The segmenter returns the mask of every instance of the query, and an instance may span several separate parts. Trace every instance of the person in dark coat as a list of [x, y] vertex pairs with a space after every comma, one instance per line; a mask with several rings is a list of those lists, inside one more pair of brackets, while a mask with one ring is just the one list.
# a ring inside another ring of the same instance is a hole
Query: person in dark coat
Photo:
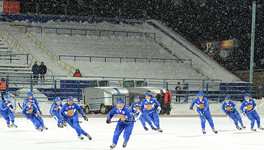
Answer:
[[47, 71], [47, 68], [44, 64], [44, 62], [41, 62], [41, 65], [39, 67], [40, 69], [40, 73], [39, 71], [40, 75], [41, 83], [44, 83], [45, 75]]
[[175, 88], [176, 94], [176, 102], [180, 102], [180, 98], [182, 93], [182, 87], [180, 83], [181, 82], [178, 82]]
[[37, 84], [38, 82], [39, 75], [40, 71], [40, 68], [38, 64], [37, 65], [37, 60], [33, 66], [32, 65], [32, 70], [33, 74], [34, 84]]
[[160, 114], [164, 114], [164, 94], [163, 90], [160, 90], [160, 93], [157, 94], [156, 98], [158, 102], [159, 102], [161, 107], [161, 111]]

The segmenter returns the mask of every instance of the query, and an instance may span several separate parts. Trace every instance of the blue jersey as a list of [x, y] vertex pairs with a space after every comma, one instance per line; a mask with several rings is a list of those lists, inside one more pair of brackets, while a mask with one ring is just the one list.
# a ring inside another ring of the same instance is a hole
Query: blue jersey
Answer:
[[69, 106], [66, 102], [66, 105], [65, 103], [61, 109], [60, 113], [62, 117], [66, 119], [71, 118], [78, 116], [78, 112], [82, 115], [84, 115], [84, 113], [82, 109], [75, 103], [74, 103], [71, 105]]
[[27, 117], [31, 118], [35, 115], [36, 115], [38, 111], [35, 105], [33, 104], [32, 104], [29, 106], [26, 105], [23, 109], [22, 114], [24, 116], [29, 116]]
[[143, 112], [148, 112], [146, 113], [153, 111], [157, 109], [157, 107], [160, 107], [160, 103], [155, 99], [154, 98], [150, 98], [150, 100], [148, 100], [144, 99], [141, 104], [140, 111]]
[[122, 110], [121, 108], [121, 110], [116, 107], [111, 110], [108, 114], [107, 118], [112, 118], [116, 113], [119, 117], [121, 122], [122, 121], [125, 121], [126, 119], [133, 120], [135, 119], [133, 114], [129, 107], [125, 106], [124, 106]]
[[139, 103], [134, 102], [133, 104], [132, 102], [131, 108], [132, 112], [136, 114], [139, 114], [141, 105], [141, 101], [137, 102]]
[[61, 102], [58, 106], [56, 102], [54, 102], [51, 106], [50, 110], [50, 114], [53, 116], [55, 116], [55, 112], [57, 114], [59, 114], [62, 107], [62, 103]]
[[11, 102], [12, 101], [8, 101], [2, 100], [0, 103], [0, 111], [2, 112], [6, 112], [10, 110], [10, 108], [13, 109], [14, 108]]
[[197, 112], [201, 112], [204, 111], [202, 112], [209, 111], [209, 106], [208, 101], [204, 96], [203, 99], [200, 100], [199, 98], [194, 99], [191, 104], [191, 107], [195, 106], [193, 105], [196, 104], [197, 108]]
[[236, 104], [234, 102], [230, 101], [227, 103], [228, 102], [224, 102], [222, 105], [222, 109], [224, 113], [227, 113], [234, 109], [235, 109]]
[[256, 106], [256, 104], [254, 100], [253, 99], [249, 99], [249, 101], [244, 100], [240, 108], [242, 114], [245, 110], [245, 113], [248, 113], [250, 111], [254, 110], [254, 109]]
[[31, 102], [31, 104], [35, 105], [38, 111], [40, 111], [39, 103], [38, 103], [37, 99], [33, 97], [32, 99], [26, 98], [23, 103], [23, 109], [25, 107], [27, 102]]

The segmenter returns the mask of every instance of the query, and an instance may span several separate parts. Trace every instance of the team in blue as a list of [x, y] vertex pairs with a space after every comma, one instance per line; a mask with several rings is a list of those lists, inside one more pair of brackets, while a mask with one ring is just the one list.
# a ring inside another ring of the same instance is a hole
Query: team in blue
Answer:
[[48, 129], [49, 128], [45, 127], [44, 122], [41, 116], [39, 116], [43, 114], [42, 113], [39, 106], [37, 99], [33, 97], [33, 93], [31, 92], [28, 93], [28, 98], [25, 99], [23, 103], [23, 106], [22, 115], [32, 122], [37, 130], [43, 132], [41, 131], [48, 130]]
[[57, 126], [60, 128], [63, 128], [65, 126], [67, 125], [63, 122], [63, 121], [62, 117], [60, 113], [62, 107], [62, 103], [60, 98], [58, 97], [56, 97], [55, 100], [56, 101], [52, 104], [50, 109], [50, 113], [57, 122]]
[[191, 110], [193, 110], [193, 106], [196, 105], [197, 107], [197, 112], [201, 120], [201, 125], [203, 134], [206, 134], [205, 127], [206, 120], [208, 121], [211, 127], [213, 132], [217, 134], [218, 133], [215, 129], [214, 124], [209, 107], [209, 105], [208, 100], [204, 97], [204, 93], [203, 92], [199, 92], [198, 94], [198, 98], [194, 99], [191, 104], [190, 109]]
[[[153, 130], [157, 130], [159, 132], [163, 132], [160, 128], [159, 116], [158, 113], [161, 109], [159, 102], [155, 99], [150, 97], [152, 97], [151, 93], [148, 92], [145, 94], [145, 98], [141, 103], [138, 96], [135, 96], [134, 99], [135, 102], [131, 105], [131, 110], [129, 107], [125, 106], [125, 102], [123, 98], [120, 98], [116, 100], [116, 107], [111, 110], [108, 114], [106, 122], [109, 123], [107, 124], [112, 123], [111, 119], [115, 114], [119, 116], [119, 120], [116, 122], [118, 122], [116, 126], [113, 138], [113, 142], [110, 146], [112, 149], [116, 147], [120, 134], [124, 131], [123, 137], [124, 137], [123, 147], [125, 148], [126, 147], [132, 133], [133, 127], [134, 127], [134, 123], [139, 119], [141, 122], [143, 126], [146, 131], [148, 130], [145, 123], [146, 122], [150, 125]], [[155, 128], [153, 125], [154, 122]]]
[[[225, 97], [225, 101], [222, 105], [222, 109], [225, 114], [230, 118], [233, 120], [235, 125], [238, 130], [242, 130], [242, 128], [244, 129], [247, 127], [243, 125], [243, 122], [241, 118], [239, 113], [235, 107], [237, 105], [234, 102], [230, 101], [230, 97], [228, 96]], [[240, 123], [241, 127], [238, 125], [238, 121]]]
[[257, 123], [257, 125], [260, 130], [264, 130], [264, 128], [261, 127], [260, 122], [260, 118], [256, 110], [257, 110], [257, 108], [256, 104], [254, 100], [249, 97], [251, 96], [247, 93], [246, 95], [245, 93], [245, 99], [242, 103], [241, 107], [240, 108], [241, 112], [244, 116], [246, 115], [251, 122], [251, 129], [252, 131], [256, 131], [256, 129], [254, 128], [255, 120]]
[[[108, 113], [106, 123], [111, 124], [109, 123], [117, 122], [112, 142], [111, 148], [115, 148], [122, 132], [123, 132], [123, 147], [126, 147], [132, 133], [135, 121], [139, 120], [147, 132], [146, 121], [152, 129], [159, 132], [163, 132], [160, 127], [159, 113], [161, 109], [159, 102], [153, 98], [150, 92], [145, 93], [145, 98], [141, 103], [139, 96], [134, 96], [134, 102], [131, 106], [131, 108], [127, 107], [123, 98], [118, 98], [116, 101], [116, 106]], [[62, 100], [58, 97], [55, 98], [55, 102], [51, 106], [50, 113], [57, 122], [57, 127], [62, 128], [68, 124], [76, 131], [79, 139], [83, 140], [82, 135], [86, 136], [89, 140], [93, 140], [91, 136], [81, 128], [78, 113], [81, 114], [85, 121], [89, 120], [79, 105], [73, 102], [73, 97], [69, 96], [66, 100], [67, 100], [66, 104], [62, 105]], [[23, 106], [22, 115], [31, 121], [39, 132], [40, 131], [48, 130], [41, 116], [42, 114], [37, 99], [34, 97], [32, 92], [28, 92], [28, 98], [24, 99]], [[198, 115], [201, 120], [202, 133], [206, 135], [205, 126], [207, 120], [213, 132], [217, 134], [212, 117], [210, 112], [208, 100], [204, 96], [204, 92], [199, 92], [197, 98], [193, 100], [190, 106], [190, 110], [196, 111], [192, 108], [196, 105]], [[264, 130], [260, 124], [260, 118], [257, 112], [257, 106], [254, 100], [250, 96], [249, 94], [245, 94], [245, 99], [240, 108], [241, 114], [248, 117], [251, 122], [251, 130], [256, 131], [254, 126], [256, 120], [258, 129]], [[246, 127], [243, 123], [239, 113], [235, 107], [235, 103], [231, 101], [229, 96], [226, 96], [222, 106], [222, 110], [229, 118], [233, 120], [235, 127], [239, 130], [245, 129]], [[15, 108], [11, 103], [9, 94], [5, 94], [3, 99], [0, 103], [0, 113], [6, 121], [8, 128], [16, 127], [14, 114]], [[115, 114], [120, 119], [116, 121], [111, 121]]]
[[134, 113], [137, 118], [138, 116], [138, 118], [140, 121], [143, 127], [147, 132], [148, 130], [148, 128], [146, 126], [146, 121], [144, 117], [140, 115], [140, 111], [141, 103], [139, 96], [135, 96], [134, 98], [134, 102], [132, 103], [131, 108], [132, 112]]
[[106, 122], [108, 123], [108, 124], [113, 122], [111, 120], [115, 114], [118, 115], [119, 119], [119, 120], [116, 126], [113, 138], [113, 144], [109, 147], [112, 148], [116, 147], [120, 135], [124, 130], [124, 136], [123, 134], [124, 140], [123, 145], [124, 149], [127, 145], [127, 141], [128, 142], [134, 126], [135, 118], [130, 108], [126, 106], [125, 107], [125, 102], [123, 98], [120, 98], [116, 100], [116, 107], [114, 108], [108, 113]]
[[88, 121], [88, 119], [86, 115], [85, 115], [83, 111], [78, 104], [74, 103], [73, 102], [73, 98], [74, 97], [71, 96], [67, 97], [67, 103], [63, 105], [60, 111], [60, 114], [65, 122], [67, 122], [77, 133], [79, 139], [83, 140], [84, 138], [83, 139], [82, 135], [86, 136], [89, 140], [92, 140], [92, 137], [86, 132], [82, 129], [79, 123], [79, 119], [78, 114], [79, 113], [81, 114], [85, 121]]
[[[15, 109], [13, 105], [12, 104], [9, 99], [10, 99], [10, 97], [7, 93], [6, 95], [5, 93], [4, 98], [0, 103], [0, 113], [6, 121], [7, 125], [7, 127], [11, 128], [13, 127], [17, 127], [14, 122], [15, 122], [15, 118], [14, 113]], [[11, 124], [10, 122], [11, 120]]]

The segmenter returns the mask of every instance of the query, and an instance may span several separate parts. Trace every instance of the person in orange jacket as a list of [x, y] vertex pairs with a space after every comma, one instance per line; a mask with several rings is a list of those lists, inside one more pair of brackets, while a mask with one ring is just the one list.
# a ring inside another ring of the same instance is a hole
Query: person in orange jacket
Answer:
[[79, 69], [76, 69], [76, 71], [73, 76], [74, 77], [82, 77], [82, 74], [81, 74]]
[[171, 108], [170, 103], [171, 105], [172, 96], [171, 91], [170, 93], [169, 89], [167, 89], [165, 94], [164, 97], [164, 102], [165, 110], [164, 114], [167, 113], [165, 114], [170, 115]]
[[1, 78], [0, 88], [2, 99], [3, 101], [4, 98], [5, 93], [6, 95], [6, 82], [4, 78]]

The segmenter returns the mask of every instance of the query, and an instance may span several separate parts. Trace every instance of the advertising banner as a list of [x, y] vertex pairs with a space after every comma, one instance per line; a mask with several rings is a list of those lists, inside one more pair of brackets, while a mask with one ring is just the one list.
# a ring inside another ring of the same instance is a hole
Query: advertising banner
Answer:
[[5, 13], [19, 13], [20, 11], [20, 2], [6, 1], [0, 1], [0, 12]]

